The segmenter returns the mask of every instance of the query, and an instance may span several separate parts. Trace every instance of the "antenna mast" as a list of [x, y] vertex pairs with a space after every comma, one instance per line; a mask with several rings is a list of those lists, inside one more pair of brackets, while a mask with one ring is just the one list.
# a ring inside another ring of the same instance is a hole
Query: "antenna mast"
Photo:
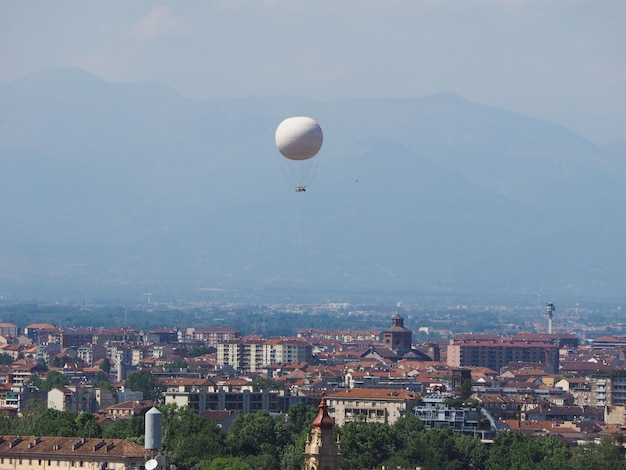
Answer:
[[555, 310], [555, 306], [552, 302], [548, 302], [545, 308], [547, 313], [548, 319], [548, 334], [552, 334], [552, 326], [553, 314]]

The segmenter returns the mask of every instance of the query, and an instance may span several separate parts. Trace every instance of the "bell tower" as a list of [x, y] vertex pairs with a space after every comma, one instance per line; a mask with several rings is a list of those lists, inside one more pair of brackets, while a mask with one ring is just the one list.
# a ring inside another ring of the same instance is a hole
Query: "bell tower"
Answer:
[[319, 407], [318, 414], [312, 423], [312, 429], [306, 443], [304, 452], [305, 470], [341, 470], [341, 455], [339, 445], [334, 433], [334, 422], [328, 413], [328, 408], [325, 397], [322, 397]]
[[401, 356], [410, 351], [412, 347], [412, 331], [404, 327], [404, 319], [399, 314], [395, 314], [392, 318], [392, 326], [383, 331], [383, 338], [384, 346], [390, 349], [395, 353]]

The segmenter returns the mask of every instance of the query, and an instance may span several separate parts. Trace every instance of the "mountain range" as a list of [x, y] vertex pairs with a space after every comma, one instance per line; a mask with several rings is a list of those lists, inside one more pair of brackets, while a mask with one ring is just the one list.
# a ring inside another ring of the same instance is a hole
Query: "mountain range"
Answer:
[[[155, 299], [210, 299], [302, 301], [421, 298], [439, 296], [479, 299], [547, 296], [553, 299], [621, 299], [626, 278], [623, 235], [626, 231], [626, 142], [599, 146], [557, 124], [474, 103], [452, 93], [402, 99], [317, 101], [285, 97], [248, 97], [202, 101], [191, 100], [160, 84], [111, 83], [78, 69], [59, 69], [32, 74], [0, 87], [0, 295], [9, 298], [140, 298], [149, 291]], [[283, 118], [300, 115], [314, 116], [324, 130], [324, 145], [314, 160], [314, 172], [305, 192], [297, 193], [284, 174], [283, 161], [274, 144], [274, 131]]]

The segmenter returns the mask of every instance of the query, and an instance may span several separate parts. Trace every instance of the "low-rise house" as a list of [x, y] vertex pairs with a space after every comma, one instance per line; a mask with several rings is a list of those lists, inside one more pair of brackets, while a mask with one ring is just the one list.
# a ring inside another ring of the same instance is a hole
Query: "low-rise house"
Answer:
[[0, 469], [25, 470], [52, 468], [77, 468], [118, 470], [126, 468], [143, 468], [145, 461], [145, 450], [141, 445], [122, 439], [91, 439], [70, 437], [0, 436]]
[[102, 409], [101, 413], [112, 419], [129, 419], [138, 416], [142, 416], [154, 406], [154, 402], [150, 400], [129, 400], [124, 402], [112, 405]]

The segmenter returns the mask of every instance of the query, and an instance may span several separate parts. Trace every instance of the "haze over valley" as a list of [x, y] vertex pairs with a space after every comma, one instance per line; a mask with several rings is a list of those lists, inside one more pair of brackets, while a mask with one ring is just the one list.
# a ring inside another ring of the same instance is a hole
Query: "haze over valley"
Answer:
[[[405, 99], [347, 99], [331, 101], [277, 97], [189, 101], [170, 88], [153, 83], [112, 83], [79, 69], [56, 69], [28, 75], [0, 86], [0, 213], [0, 294], [6, 298], [141, 298], [146, 291], [167, 298], [233, 298], [313, 301], [359, 297], [412, 298], [427, 295], [466, 295], [485, 299], [507, 296], [612, 299], [623, 298], [624, 271], [622, 234], [626, 223], [626, 144], [623, 140], [600, 146], [557, 124], [476, 103], [450, 92]], [[324, 146], [316, 158], [315, 175], [306, 193], [296, 193], [283, 174], [273, 132], [283, 118], [295, 115], [313, 115], [324, 131]]]

